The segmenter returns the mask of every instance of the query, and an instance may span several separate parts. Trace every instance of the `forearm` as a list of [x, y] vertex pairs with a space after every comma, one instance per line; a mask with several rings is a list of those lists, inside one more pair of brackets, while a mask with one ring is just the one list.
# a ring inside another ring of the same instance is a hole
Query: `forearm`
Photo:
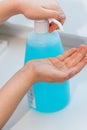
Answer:
[[19, 3], [15, 1], [17, 0], [2, 0], [4, 1], [0, 1], [0, 23], [4, 22], [6, 20], [10, 17], [14, 15], [18, 14], [18, 10], [17, 6], [19, 6], [17, 4]]
[[[0, 129], [2, 128], [7, 121], [14, 111], [18, 104], [26, 93], [30, 88], [34, 82], [34, 77], [32, 69], [30, 68], [27, 69], [28, 71], [27, 73], [26, 69], [26, 67], [25, 67], [22, 69], [13, 76], [14, 77], [10, 79], [6, 84], [0, 91]], [[28, 73], [28, 75], [26, 74]]]

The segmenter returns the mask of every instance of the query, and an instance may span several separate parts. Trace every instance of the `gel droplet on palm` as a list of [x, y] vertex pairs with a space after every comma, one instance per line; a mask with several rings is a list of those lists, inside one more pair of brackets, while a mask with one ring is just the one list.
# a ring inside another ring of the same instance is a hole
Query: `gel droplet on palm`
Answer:
[[[69, 81], [67, 81], [63, 83], [54, 83], [40, 82], [33, 85], [29, 91], [27, 95], [28, 95], [28, 97], [29, 107], [34, 109], [40, 112], [46, 112], [46, 113], [59, 111], [60, 110], [66, 107], [69, 102], [70, 98], [69, 83]], [[31, 60], [43, 58], [54, 57], [59, 55], [63, 53], [64, 51], [61, 40], [57, 31], [55, 31], [51, 33], [48, 32], [48, 27], [49, 25], [48, 20], [39, 20], [35, 21], [35, 31], [29, 33], [29, 35], [27, 39], [26, 46], [25, 59], [25, 63]]]

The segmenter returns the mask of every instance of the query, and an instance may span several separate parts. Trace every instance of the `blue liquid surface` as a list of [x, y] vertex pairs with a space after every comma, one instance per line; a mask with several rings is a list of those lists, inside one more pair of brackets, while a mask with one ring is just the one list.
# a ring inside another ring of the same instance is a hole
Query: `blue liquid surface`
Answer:
[[[36, 107], [35, 109], [38, 111], [43, 112], [55, 112], [64, 108], [68, 103], [70, 98], [69, 85], [69, 81], [67, 81], [65, 82], [60, 84], [58, 83], [50, 83], [42, 82], [34, 84], [33, 87], [35, 99]], [[51, 33], [38, 34], [33, 32], [29, 34], [29, 36], [27, 40], [26, 47], [25, 59], [25, 63], [33, 59], [38, 59], [43, 58], [54, 57], [59, 55], [63, 53], [64, 52], [62, 44], [60, 38], [58, 34], [59, 33], [55, 31]]]

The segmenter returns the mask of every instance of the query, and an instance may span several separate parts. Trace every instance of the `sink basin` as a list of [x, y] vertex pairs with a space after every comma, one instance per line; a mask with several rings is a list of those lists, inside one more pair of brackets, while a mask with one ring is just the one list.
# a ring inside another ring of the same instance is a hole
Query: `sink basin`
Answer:
[[[3, 51], [4, 52], [0, 54], [0, 87], [2, 87], [12, 76], [13, 75], [23, 66], [24, 53], [25, 47], [25, 40], [20, 38], [12, 37], [13, 36], [0, 35], [0, 39], [3, 40], [3, 39], [8, 41], [8, 45], [6, 49]], [[18, 120], [20, 120], [24, 114], [28, 111], [27, 102], [26, 95], [20, 103], [18, 107], [13, 115], [3, 129], [4, 130], [9, 130], [14, 124], [18, 122]]]
[[[80, 73], [70, 80], [71, 100], [71, 102], [69, 106], [65, 109], [64, 110], [57, 113], [55, 113], [52, 115], [49, 114], [49, 115], [38, 113], [34, 111], [28, 109], [27, 97], [25, 96], [21, 102], [12, 116], [4, 127], [3, 130], [25, 130], [23, 129], [29, 130], [30, 127], [31, 129], [32, 130], [51, 130], [55, 129], [66, 130], [74, 130], [72, 129], [80, 130], [79, 128], [85, 125], [86, 130], [87, 128], [86, 122], [87, 118], [87, 111], [86, 113], [87, 107], [87, 93], [86, 95], [87, 89], [87, 84], [86, 80], [87, 74], [87, 67], [85, 67]], [[0, 40], [7, 40], [9, 44], [5, 52], [1, 55], [0, 56], [0, 87], [4, 85], [12, 76], [15, 73], [22, 67], [24, 63], [25, 45], [26, 39], [28, 32], [32, 30], [30, 27], [30, 29], [22, 26], [18, 28], [17, 26], [13, 25], [13, 26], [8, 24], [6, 26], [5, 24], [5, 29], [7, 29], [7, 35], [5, 30], [4, 32], [4, 26], [1, 27], [3, 33], [1, 34], [0, 35]], [[87, 42], [87, 38], [85, 37], [81, 37], [64, 33], [60, 33], [60, 36], [62, 40], [65, 50], [66, 50], [72, 47], [76, 47], [80, 44], [86, 44]], [[13, 33], [12, 31], [13, 28]], [[75, 122], [75, 127], [74, 125]], [[9, 32], [8, 30], [9, 28]], [[46, 122], [46, 126], [45, 124]]]

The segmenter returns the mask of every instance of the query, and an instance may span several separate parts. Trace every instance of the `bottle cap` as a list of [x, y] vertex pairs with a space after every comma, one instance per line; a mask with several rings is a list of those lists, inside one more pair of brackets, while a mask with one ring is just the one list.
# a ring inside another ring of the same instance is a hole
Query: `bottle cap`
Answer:
[[40, 33], [44, 33], [48, 32], [49, 26], [49, 21], [47, 20], [35, 20], [34, 24], [35, 28], [35, 32]]

